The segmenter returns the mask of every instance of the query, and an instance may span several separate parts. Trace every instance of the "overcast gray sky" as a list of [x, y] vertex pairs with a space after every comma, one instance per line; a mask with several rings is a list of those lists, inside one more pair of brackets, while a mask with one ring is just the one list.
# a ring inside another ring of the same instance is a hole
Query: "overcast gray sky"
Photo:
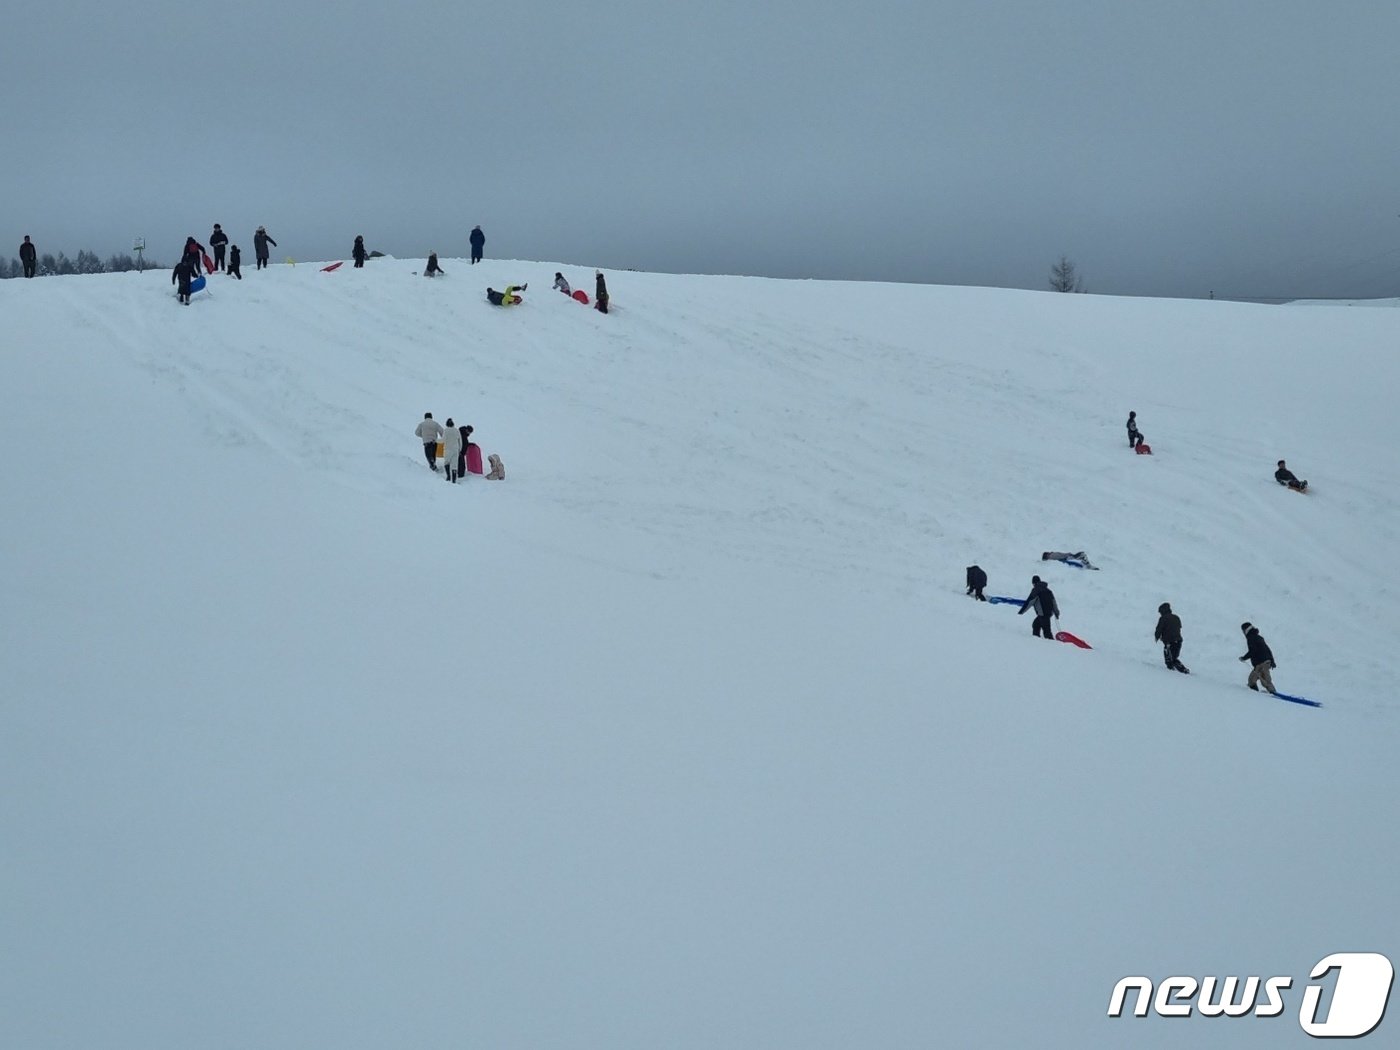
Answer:
[[1043, 287], [1052, 261], [1069, 254], [1093, 292], [1165, 295], [1400, 295], [1400, 196], [1397, 192], [1400, 6], [1395, 0], [1044, 0], [685, 3], [596, 0], [477, 4], [399, 0], [71, 3], [9, 4], [1, 37], [0, 252], [10, 258], [26, 232], [46, 251], [124, 251], [141, 234], [159, 260], [173, 262], [187, 233], [205, 239], [217, 220], [249, 254], [253, 228], [264, 223], [279, 244], [275, 258], [344, 258], [356, 233], [392, 255], [465, 254], [471, 225], [483, 225], [489, 255], [659, 270]]

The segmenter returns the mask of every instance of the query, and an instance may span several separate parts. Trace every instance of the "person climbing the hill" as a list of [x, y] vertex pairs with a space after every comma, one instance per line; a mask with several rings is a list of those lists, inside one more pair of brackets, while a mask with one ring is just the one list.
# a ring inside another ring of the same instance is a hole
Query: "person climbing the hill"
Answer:
[[362, 268], [367, 257], [368, 253], [364, 243], [363, 235], [357, 235], [354, 240], [352, 251], [352, 257], [354, 261], [354, 268]]
[[184, 258], [188, 259], [191, 263], [194, 276], [199, 276], [201, 272], [201, 260], [205, 253], [205, 248], [191, 236], [187, 238], [184, 250]]
[[1127, 430], [1128, 440], [1129, 447], [1134, 449], [1145, 440], [1138, 427], [1135, 411], [1130, 411], [1126, 426]]
[[446, 421], [443, 439], [444, 449], [444, 468], [447, 480], [451, 483], [456, 483], [463, 472], [462, 468], [463, 436], [461, 431], [454, 423], [453, 419], [449, 417]]
[[1280, 459], [1277, 463], [1277, 469], [1274, 476], [1279, 485], [1300, 491], [1306, 491], [1308, 483], [1306, 480], [1301, 481], [1287, 468], [1284, 460]]
[[226, 273], [241, 280], [241, 252], [237, 245], [232, 245], [230, 249]]
[[553, 288], [560, 291], [567, 296], [572, 294], [572, 290], [568, 282], [563, 276], [561, 272], [556, 272], [554, 281]]
[[609, 295], [604, 276], [600, 269], [596, 273], [595, 302], [595, 308], [602, 313], [607, 314], [609, 305]]
[[1183, 642], [1180, 618], [1173, 612], [1169, 603], [1164, 602], [1159, 607], [1159, 619], [1154, 632], [1154, 639], [1162, 644], [1165, 664], [1167, 668], [1183, 673], [1189, 673], [1188, 669], [1182, 664], [1179, 658]]
[[475, 264], [482, 261], [485, 238], [480, 225], [476, 225], [471, 232], [469, 239], [471, 248], [471, 264]]
[[215, 223], [210, 238], [210, 246], [213, 250], [214, 256], [214, 270], [219, 271], [225, 271], [225, 251], [229, 240], [219, 224]]
[[173, 268], [172, 275], [172, 283], [177, 285], [177, 300], [185, 305], [189, 305], [191, 296], [191, 282], [196, 274], [193, 265], [191, 257], [187, 252]]
[[458, 431], [460, 438], [460, 448], [457, 463], [458, 477], [464, 477], [468, 471], [467, 459], [470, 442], [470, 436], [473, 431], [473, 427], [469, 425], [458, 426]]
[[442, 426], [434, 421], [431, 412], [426, 412], [422, 421], [416, 426], [415, 433], [424, 444], [424, 453], [430, 467], [436, 472], [438, 468], [436, 462], [436, 450], [438, 442], [443, 439], [444, 434]]
[[987, 601], [982, 590], [987, 586], [988, 580], [986, 572], [978, 566], [974, 565], [967, 568], [966, 573], [967, 594], [980, 601]]
[[1270, 673], [1276, 666], [1271, 650], [1256, 627], [1246, 621], [1240, 626], [1247, 643], [1247, 653], [1239, 658], [1240, 662], [1250, 661], [1252, 668], [1247, 683], [1251, 690], [1258, 690], [1259, 683], [1263, 684], [1265, 690], [1271, 694], [1275, 693]]
[[267, 267], [269, 257], [268, 246], [277, 247], [277, 242], [270, 237], [263, 226], [258, 226], [254, 236], [255, 260], [255, 269], [260, 270]]
[[430, 252], [425, 268], [423, 273], [425, 277], [432, 277], [441, 274], [445, 274], [438, 262], [438, 258], [436, 252]]
[[37, 262], [37, 248], [32, 242], [29, 235], [24, 235], [22, 243], [19, 248], [19, 255], [23, 270], [23, 277], [28, 278], [34, 278]]
[[1024, 614], [1027, 610], [1033, 608], [1036, 614], [1033, 623], [1033, 636], [1054, 639], [1051, 624], [1051, 618], [1059, 619], [1060, 614], [1055, 597], [1047, 584], [1038, 575], [1032, 577], [1032, 590], [1019, 610], [1018, 615]]

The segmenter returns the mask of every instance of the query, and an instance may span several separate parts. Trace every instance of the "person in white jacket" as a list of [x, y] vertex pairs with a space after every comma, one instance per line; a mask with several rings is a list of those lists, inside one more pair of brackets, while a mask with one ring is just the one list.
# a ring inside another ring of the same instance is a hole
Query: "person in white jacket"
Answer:
[[425, 456], [429, 465], [433, 470], [437, 472], [436, 457], [436, 450], [438, 442], [442, 439], [444, 434], [442, 426], [434, 421], [431, 412], [427, 412], [416, 428], [415, 433], [423, 443]]
[[459, 476], [458, 468], [461, 454], [463, 449], [461, 432], [456, 426], [452, 418], [448, 418], [446, 422], [443, 440], [444, 446], [444, 466], [447, 480], [451, 483], [456, 483]]

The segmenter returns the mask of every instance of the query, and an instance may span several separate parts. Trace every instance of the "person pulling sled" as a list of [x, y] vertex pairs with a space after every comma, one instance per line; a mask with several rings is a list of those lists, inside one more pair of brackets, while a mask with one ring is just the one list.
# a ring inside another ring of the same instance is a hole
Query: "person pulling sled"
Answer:
[[1247, 682], [1249, 689], [1257, 691], [1261, 682], [1265, 690], [1272, 695], [1276, 692], [1272, 682], [1270, 673], [1276, 666], [1271, 650], [1256, 627], [1246, 621], [1240, 626], [1247, 643], [1247, 653], [1238, 659], [1242, 662], [1251, 662], [1252, 669]]
[[967, 594], [979, 601], [986, 601], [983, 591], [989, 581], [986, 572], [978, 566], [974, 565], [967, 568], [966, 573]]
[[1055, 597], [1047, 584], [1038, 575], [1033, 577], [1030, 593], [1018, 612], [1018, 615], [1024, 614], [1027, 610], [1033, 608], [1036, 614], [1033, 623], [1033, 636], [1054, 640], [1054, 634], [1051, 623], [1051, 618], [1059, 619], [1060, 614]]

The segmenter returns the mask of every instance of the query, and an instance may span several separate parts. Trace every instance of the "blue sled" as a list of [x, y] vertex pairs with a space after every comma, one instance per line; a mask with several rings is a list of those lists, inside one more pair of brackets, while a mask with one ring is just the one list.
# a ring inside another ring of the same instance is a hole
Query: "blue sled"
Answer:
[[1001, 596], [989, 596], [987, 599], [989, 603], [998, 604], [1010, 604], [1019, 605], [1023, 604], [1024, 599]]
[[1067, 558], [1065, 559], [1050, 559], [1072, 567], [1083, 569], [1091, 568], [1083, 562], [1076, 559]]
[[190, 290], [191, 294], [198, 292], [204, 289], [206, 285], [206, 279], [204, 275], [199, 275], [192, 279], [190, 283]]
[[1319, 702], [1311, 700], [1301, 697], [1280, 692], [1275, 692], [1274, 696], [1279, 699], [1306, 706], [1317, 708], [1324, 706]]

